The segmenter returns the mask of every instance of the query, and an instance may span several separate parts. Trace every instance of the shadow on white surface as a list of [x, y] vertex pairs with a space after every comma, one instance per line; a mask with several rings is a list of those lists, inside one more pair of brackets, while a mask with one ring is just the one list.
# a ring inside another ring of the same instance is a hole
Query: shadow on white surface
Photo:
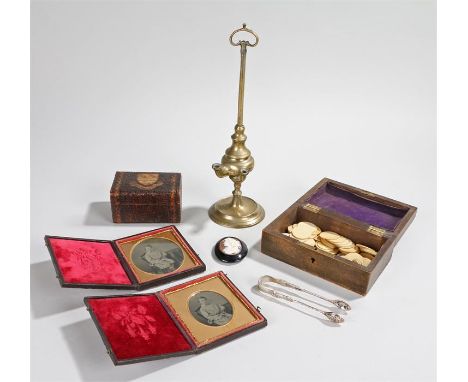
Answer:
[[196, 206], [192, 206], [183, 208], [181, 214], [182, 223], [192, 226], [189, 232], [193, 234], [200, 233], [204, 228], [209, 219], [208, 213], [208, 209], [206, 207]]
[[84, 223], [86, 225], [114, 225], [112, 218], [111, 206], [110, 202], [93, 202], [89, 204], [87, 212]]
[[112, 294], [109, 290], [105, 290], [70, 288], [62, 288], [57, 280], [55, 271], [51, 261], [45, 261], [30, 265], [30, 282], [31, 308], [34, 318], [40, 318], [79, 308], [84, 306], [83, 297], [91, 295], [101, 295]]
[[336, 296], [345, 300], [354, 300], [361, 297], [363, 297], [353, 292], [306, 272], [260, 252], [261, 244], [259, 240], [250, 250], [249, 257], [255, 261], [272, 268], [271, 276], [275, 277], [274, 269], [290, 275], [295, 278], [300, 280], [305, 284], [319, 289], [328, 293], [323, 297], [329, 297]]
[[[90, 203], [85, 217], [84, 224], [90, 226], [114, 226], [117, 224], [113, 222], [110, 202], [101, 201], [103, 202], [94, 202]], [[202, 231], [209, 219], [207, 207], [193, 206], [182, 208], [181, 215], [181, 222], [190, 226], [192, 226], [190, 233], [196, 234]], [[131, 223], [127, 224], [123, 223], [119, 223], [118, 226], [123, 226], [127, 225], [130, 226], [139, 225], [140, 223]], [[149, 223], [141, 223], [143, 225]], [[161, 223], [163, 225], [167, 224]]]
[[107, 353], [106, 349], [94, 324], [91, 319], [64, 326], [61, 329], [70, 351], [73, 357], [80, 374], [82, 381], [130, 381], [158, 371], [171, 366], [188, 359], [192, 356], [187, 356], [157, 360], [127, 365], [115, 366]]

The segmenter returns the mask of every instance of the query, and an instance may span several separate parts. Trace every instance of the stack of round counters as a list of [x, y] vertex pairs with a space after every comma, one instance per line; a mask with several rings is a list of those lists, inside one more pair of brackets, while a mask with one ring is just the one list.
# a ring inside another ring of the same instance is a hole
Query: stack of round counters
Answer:
[[306, 222], [299, 222], [288, 227], [288, 232], [284, 234], [300, 241], [305, 244], [316, 248], [316, 240], [318, 236], [321, 232], [320, 228], [312, 223]]
[[363, 266], [368, 266], [372, 259], [376, 256], [377, 252], [373, 249], [362, 244], [356, 244], [351, 240], [332, 231], [322, 231], [319, 227], [312, 223], [308, 222], [299, 222], [299, 223], [288, 226], [288, 232], [283, 234], [300, 241], [305, 244], [333, 255], [340, 254], [341, 258], [351, 261]]

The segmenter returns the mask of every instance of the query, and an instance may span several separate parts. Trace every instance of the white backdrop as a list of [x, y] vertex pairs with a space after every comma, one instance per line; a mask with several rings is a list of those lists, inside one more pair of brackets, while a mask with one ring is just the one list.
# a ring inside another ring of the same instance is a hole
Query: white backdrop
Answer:
[[[107, 1], [65, 2], [34, 1], [31, 10], [31, 143], [32, 147], [31, 234], [31, 371], [33, 381], [121, 381], [142, 380], [175, 381], [261, 380], [270, 381], [431, 381], [435, 379], [435, 137], [435, 4], [431, 1], [208, 2]], [[82, 302], [83, 296], [116, 293], [96, 290], [60, 289], [43, 240], [44, 234], [113, 239], [151, 229], [162, 225], [114, 225], [111, 221], [108, 194], [116, 170], [143, 171], [177, 171], [183, 174], [183, 221], [178, 227], [207, 264], [207, 273], [223, 269], [269, 320], [269, 327], [201, 355], [114, 367]], [[394, 257], [367, 297], [362, 297], [259, 253], [260, 230], [314, 184], [325, 176], [418, 206], [417, 218], [394, 250]], [[215, 200], [228, 195], [233, 184], [215, 177], [210, 164], [219, 161], [230, 140], [236, 117], [239, 50], [229, 45], [227, 37], [244, 22], [261, 36], [259, 46], [249, 49], [247, 61], [245, 120], [248, 146], [256, 159], [256, 168], [243, 185], [244, 193], [257, 199], [266, 209], [266, 219], [256, 227], [233, 231], [216, 225], [207, 219], [207, 209]], [[324, 321], [258, 296], [251, 288], [264, 273], [282, 277], [309, 288], [351, 301], [354, 309], [340, 328], [329, 326]], [[212, 244], [225, 235], [237, 235], [251, 247], [248, 257], [241, 263], [230, 267], [212, 259]]]

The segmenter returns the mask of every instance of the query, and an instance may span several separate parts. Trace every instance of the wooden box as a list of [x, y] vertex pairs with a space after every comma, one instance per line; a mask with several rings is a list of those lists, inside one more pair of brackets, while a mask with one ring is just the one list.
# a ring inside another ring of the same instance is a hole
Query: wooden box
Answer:
[[130, 172], [119, 172], [115, 174], [114, 182], [110, 191], [110, 195], [113, 223], [179, 223], [181, 219], [181, 173]]
[[110, 356], [115, 365], [120, 365], [198, 353], [215, 347], [268, 325], [267, 321], [242, 293], [236, 287], [223, 272], [216, 272], [155, 293], [128, 295], [86, 297], [84, 301], [99, 332]]
[[206, 266], [175, 226], [168, 226], [153, 230], [115, 240], [100, 240], [53, 236], [45, 235], [45, 242], [50, 254], [57, 276], [62, 287], [115, 289], [126, 289], [141, 290], [167, 283], [205, 271]]
[[[394, 247], [415, 217], [416, 208], [412, 206], [326, 178], [324, 178], [288, 208], [262, 231], [261, 250], [264, 254], [268, 255], [362, 295], [366, 295], [391, 258]], [[287, 231], [288, 226], [300, 221], [306, 221], [314, 223], [324, 231], [333, 231], [358, 243], [368, 246], [376, 250], [377, 254], [367, 267], [344, 259], [339, 255], [333, 255], [305, 244], [283, 234]]]

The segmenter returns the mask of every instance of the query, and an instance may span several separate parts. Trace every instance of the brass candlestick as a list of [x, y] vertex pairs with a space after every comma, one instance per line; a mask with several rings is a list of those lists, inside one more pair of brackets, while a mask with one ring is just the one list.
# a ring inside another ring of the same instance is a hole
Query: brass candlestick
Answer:
[[[243, 27], [234, 31], [229, 38], [231, 45], [236, 46], [240, 46], [241, 57], [238, 102], [238, 110], [237, 123], [234, 128], [235, 132], [231, 137], [232, 143], [230, 147], [226, 149], [225, 154], [222, 158], [220, 163], [213, 164], [212, 167], [218, 177], [222, 178], [228, 176], [234, 182], [234, 188], [232, 197], [225, 198], [218, 201], [209, 208], [209, 217], [217, 224], [234, 228], [242, 228], [252, 226], [262, 221], [265, 215], [263, 208], [257, 203], [253, 199], [243, 196], [241, 190], [241, 185], [248, 175], [254, 168], [254, 160], [249, 149], [245, 145], [246, 137], [243, 122], [243, 115], [245, 80], [245, 71], [247, 47], [255, 47], [258, 43], [259, 39], [256, 33], [249, 29], [243, 23]], [[251, 43], [248, 41], [240, 40], [233, 43], [233, 36], [239, 32], [246, 32], [252, 34], [255, 38], [255, 42]]]

